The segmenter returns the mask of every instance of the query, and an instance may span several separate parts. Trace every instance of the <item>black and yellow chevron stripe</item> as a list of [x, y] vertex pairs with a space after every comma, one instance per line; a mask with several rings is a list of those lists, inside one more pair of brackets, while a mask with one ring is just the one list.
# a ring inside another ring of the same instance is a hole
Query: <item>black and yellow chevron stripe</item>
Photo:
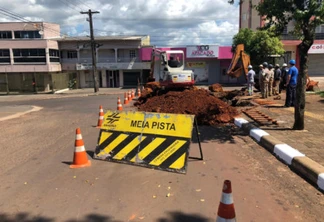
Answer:
[[190, 144], [190, 139], [186, 138], [155, 135], [149, 134], [129, 133], [125, 133], [113, 131], [106, 131], [102, 130], [100, 134], [95, 156], [96, 158], [103, 159], [110, 161], [122, 162], [127, 163], [162, 169], [162, 170], [185, 173], [189, 146]]

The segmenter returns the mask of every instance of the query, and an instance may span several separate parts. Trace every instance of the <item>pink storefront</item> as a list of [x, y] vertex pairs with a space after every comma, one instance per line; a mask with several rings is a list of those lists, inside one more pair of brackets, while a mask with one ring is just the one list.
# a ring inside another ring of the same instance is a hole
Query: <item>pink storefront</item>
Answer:
[[[244, 82], [244, 78], [234, 79], [231, 78], [226, 75], [227, 68], [229, 67], [232, 57], [231, 46], [207, 45], [190, 45], [192, 46], [180, 47], [169, 47], [157, 48], [160, 50], [180, 50], [184, 51], [185, 59], [185, 69], [190, 69], [194, 71], [195, 75], [196, 85], [208, 85], [216, 83], [227, 84], [236, 84]], [[151, 47], [141, 48], [141, 57], [142, 61], [149, 61], [151, 55], [152, 49]], [[147, 76], [148, 76], [149, 70], [143, 70], [143, 81], [144, 83]]]

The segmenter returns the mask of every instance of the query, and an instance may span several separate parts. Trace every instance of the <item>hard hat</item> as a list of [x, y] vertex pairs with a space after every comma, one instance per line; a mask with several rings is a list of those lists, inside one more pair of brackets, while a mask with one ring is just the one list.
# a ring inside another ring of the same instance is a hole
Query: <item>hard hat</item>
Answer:
[[263, 64], [263, 67], [267, 67], [268, 65], [267, 61], [266, 63], [265, 61]]
[[248, 69], [252, 69], [252, 65], [250, 65], [249, 64]]
[[287, 67], [287, 64], [285, 63], [284, 62], [282, 66], [284, 67]]
[[277, 68], [281, 66], [278, 64], [276, 64], [275, 67], [277, 67]]
[[295, 60], [293, 59], [289, 61], [289, 64], [294, 65], [296, 64]]
[[273, 66], [274, 65], [270, 64], [269, 63], [268, 68], [272, 69], [270, 68], [273, 68]]
[[261, 68], [263, 68], [263, 65], [261, 64], [258, 66]]

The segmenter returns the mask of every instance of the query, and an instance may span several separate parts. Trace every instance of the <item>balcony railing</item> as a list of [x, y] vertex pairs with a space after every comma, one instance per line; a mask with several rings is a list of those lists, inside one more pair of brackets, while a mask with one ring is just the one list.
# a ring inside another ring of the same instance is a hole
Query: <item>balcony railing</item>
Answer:
[[[135, 60], [133, 58], [127, 57], [118, 57], [116, 62], [115, 57], [99, 57], [97, 61], [99, 63], [128, 63], [133, 61], [136, 62], [141, 62], [141, 60], [140, 59], [136, 57]], [[92, 63], [92, 58], [90, 57], [82, 57], [78, 60], [74, 58], [73, 59], [65, 58], [64, 58], [60, 60], [64, 63]]]
[[[297, 37], [291, 34], [282, 34], [281, 37], [282, 40], [299, 40]], [[315, 40], [323, 40], [324, 38], [324, 33], [315, 33]]]

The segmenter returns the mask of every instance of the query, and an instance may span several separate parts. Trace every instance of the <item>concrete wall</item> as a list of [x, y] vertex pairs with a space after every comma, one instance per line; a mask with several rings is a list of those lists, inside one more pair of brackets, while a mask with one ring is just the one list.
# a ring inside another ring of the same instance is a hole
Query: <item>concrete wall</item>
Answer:
[[[250, 6], [250, 2], [249, 0], [245, 0], [240, 6], [240, 28], [251, 28], [252, 30], [256, 30], [261, 24], [261, 20], [256, 9], [252, 8], [251, 10]], [[261, 0], [252, 0], [252, 5], [257, 5], [260, 1]], [[251, 19], [250, 25], [249, 23], [250, 17]], [[248, 26], [251, 25], [251, 27]]]

